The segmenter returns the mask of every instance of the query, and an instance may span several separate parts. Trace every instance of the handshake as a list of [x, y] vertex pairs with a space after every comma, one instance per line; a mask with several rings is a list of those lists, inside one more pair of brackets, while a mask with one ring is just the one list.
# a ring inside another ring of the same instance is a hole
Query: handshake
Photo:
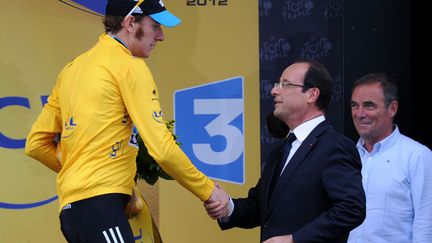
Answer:
[[206, 210], [208, 215], [213, 219], [218, 219], [227, 218], [232, 212], [233, 209], [230, 209], [229, 203], [230, 199], [230, 197], [220, 186], [217, 182], [215, 182], [215, 186], [212, 193], [210, 197], [207, 201], [204, 202], [204, 206]]

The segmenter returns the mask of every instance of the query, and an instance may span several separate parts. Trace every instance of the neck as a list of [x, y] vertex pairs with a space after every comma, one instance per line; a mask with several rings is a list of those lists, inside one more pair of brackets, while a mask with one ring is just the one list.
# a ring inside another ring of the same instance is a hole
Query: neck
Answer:
[[369, 142], [365, 140], [363, 146], [369, 153], [373, 150], [373, 145], [376, 143], [370, 142]]
[[294, 121], [287, 121], [286, 123], [290, 129], [291, 130], [295, 129], [295, 128], [304, 123], [324, 114], [322, 111], [316, 110], [318, 111], [312, 112], [308, 112], [310, 113], [305, 114], [301, 117], [300, 118]]
[[363, 137], [364, 143], [363, 147], [369, 152], [370, 152], [373, 150], [373, 146], [377, 143], [383, 140], [392, 134], [395, 128], [395, 127], [392, 123], [392, 126], [389, 126], [388, 129], [384, 130], [386, 131], [380, 134], [381, 135], [373, 136]]
[[129, 43], [125, 37], [121, 32], [114, 34], [110, 32], [108, 32], [109, 35], [120, 43], [124, 46], [129, 50], [130, 50], [129, 45], [130, 47]]

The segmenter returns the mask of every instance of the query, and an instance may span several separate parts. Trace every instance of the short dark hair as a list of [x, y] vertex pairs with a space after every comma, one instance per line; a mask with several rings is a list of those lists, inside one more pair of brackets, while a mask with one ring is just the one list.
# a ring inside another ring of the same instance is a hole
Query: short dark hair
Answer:
[[317, 61], [311, 60], [299, 60], [294, 63], [305, 63], [309, 64], [309, 69], [305, 74], [304, 81], [303, 86], [304, 84], [303, 92], [310, 88], [315, 87], [320, 90], [320, 94], [317, 100], [316, 104], [319, 109], [325, 113], [327, 112], [331, 99], [333, 92], [333, 81], [331, 76], [326, 67], [321, 63]]
[[[124, 16], [120, 16], [106, 15], [103, 22], [105, 30], [106, 33], [110, 32], [114, 34], [118, 33], [122, 28], [122, 22], [125, 17]], [[134, 22], [140, 22], [144, 16], [133, 16], [134, 18]]]
[[396, 81], [392, 77], [387, 74], [380, 72], [382, 73], [373, 73], [367, 74], [356, 80], [352, 87], [351, 94], [356, 87], [361, 85], [368, 84], [379, 83], [382, 88], [384, 97], [384, 101], [387, 108], [393, 101], [398, 101], [398, 88], [396, 84]]

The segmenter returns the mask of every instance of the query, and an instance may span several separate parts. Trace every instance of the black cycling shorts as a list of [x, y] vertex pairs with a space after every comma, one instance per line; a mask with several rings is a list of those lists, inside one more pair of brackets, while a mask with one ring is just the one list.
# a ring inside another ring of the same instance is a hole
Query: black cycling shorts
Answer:
[[62, 210], [60, 214], [61, 230], [67, 241], [71, 243], [79, 243], [83, 242], [96, 243], [102, 243], [106, 242], [111, 243], [135, 243], [134, 237], [126, 215], [124, 209], [130, 197], [129, 195], [123, 194], [105, 194], [71, 203], [65, 206]]

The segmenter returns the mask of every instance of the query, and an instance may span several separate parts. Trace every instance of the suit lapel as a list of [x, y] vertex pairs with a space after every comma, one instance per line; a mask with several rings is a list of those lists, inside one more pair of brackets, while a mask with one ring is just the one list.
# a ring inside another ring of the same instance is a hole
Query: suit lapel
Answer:
[[264, 208], [267, 208], [270, 199], [269, 198], [270, 187], [273, 174], [275, 173], [276, 166], [278, 161], [282, 160], [283, 150], [283, 143], [275, 150], [278, 151], [270, 156], [268, 161], [264, 173], [263, 172], [261, 183], [262, 181], [262, 189], [263, 187], [262, 194], [263, 192], [262, 198], [264, 198]]
[[[329, 128], [328, 122], [324, 121], [314, 128], [310, 134], [306, 138], [292, 157], [281, 175], [274, 189], [272, 196], [269, 201], [269, 213], [267, 216], [269, 215], [276, 202], [282, 193], [283, 190], [285, 190], [285, 186], [289, 181], [303, 161], [307, 154], [311, 152], [315, 144], [318, 140], [319, 135]], [[274, 172], [274, 164], [272, 170]], [[268, 197], [268, 189], [267, 192]]]

